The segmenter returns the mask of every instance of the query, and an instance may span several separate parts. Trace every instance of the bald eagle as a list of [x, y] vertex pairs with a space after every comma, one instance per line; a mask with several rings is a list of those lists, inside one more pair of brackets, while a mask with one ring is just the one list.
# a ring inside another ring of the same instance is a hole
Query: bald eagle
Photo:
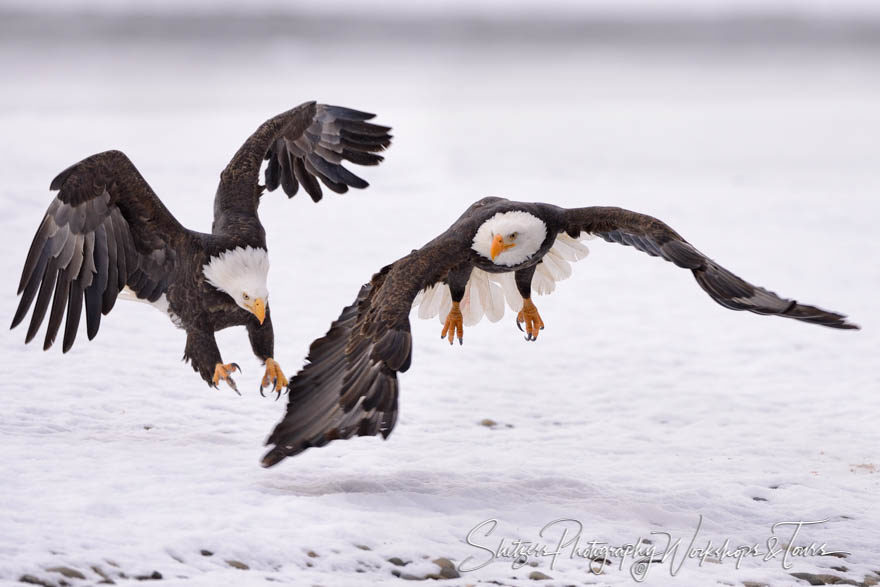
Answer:
[[473, 204], [448, 230], [421, 248], [378, 271], [361, 289], [353, 304], [345, 308], [325, 336], [312, 343], [305, 367], [290, 381], [287, 413], [265, 443], [274, 446], [261, 461], [266, 468], [309, 448], [358, 435], [390, 435], [397, 419], [398, 372], [406, 371], [411, 363], [410, 311], [416, 306], [422, 319], [439, 315], [444, 325], [440, 336], [451, 344], [456, 337], [462, 343], [464, 323], [477, 323], [484, 314], [494, 322], [502, 317], [506, 301], [517, 314], [516, 323], [533, 342], [545, 326], [532, 299], [532, 293], [550, 293], [558, 280], [570, 275], [570, 263], [583, 257], [587, 251], [580, 239], [593, 235], [658, 256], [690, 271], [709, 296], [725, 308], [784, 317], [838, 329], [858, 329], [840, 314], [785, 299], [765, 289], [746, 282], [701, 253], [662, 221], [647, 215], [613, 207], [562, 208], [544, 203], [523, 203], [490, 196]]
[[[246, 140], [222, 172], [214, 201], [214, 217], [210, 235], [188, 230], [174, 218], [128, 158], [121, 151], [109, 151], [90, 156], [61, 172], [51, 183], [50, 189], [59, 191], [44, 216], [28, 252], [18, 288], [21, 299], [11, 325], [14, 329], [34, 306], [25, 341], [33, 340], [48, 310], [49, 318], [43, 348], [51, 347], [66, 315], [62, 352], [68, 352], [75, 340], [84, 304], [88, 339], [97, 335], [102, 317], [110, 312], [118, 297], [148, 302], [166, 314], [173, 323], [187, 332], [184, 357], [207, 383], [216, 388], [221, 379], [238, 393], [232, 374], [239, 366], [222, 361], [213, 333], [231, 326], [246, 326], [254, 354], [266, 365], [259, 392], [270, 384], [280, 392], [288, 381], [274, 357], [274, 340], [267, 285], [269, 265], [265, 233], [257, 212], [264, 188], [272, 191], [281, 186], [288, 197], [294, 197], [300, 184], [316, 203], [323, 197], [320, 182], [337, 193], [369, 185], [342, 165], [343, 161], [374, 166], [384, 159], [378, 153], [390, 145], [390, 128], [369, 123], [372, 114], [311, 101], [268, 119]], [[265, 186], [258, 183], [262, 161], [267, 160]]]

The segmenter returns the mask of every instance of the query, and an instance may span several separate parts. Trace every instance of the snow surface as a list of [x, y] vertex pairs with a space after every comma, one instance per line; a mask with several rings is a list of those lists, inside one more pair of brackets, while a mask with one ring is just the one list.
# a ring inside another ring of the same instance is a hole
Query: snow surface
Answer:
[[[537, 540], [541, 526], [563, 517], [582, 521], [584, 538], [622, 545], [664, 530], [688, 542], [703, 515], [700, 540], [764, 545], [775, 522], [829, 520], [801, 532], [798, 544], [823, 543], [849, 557], [797, 557], [787, 572], [779, 559], [688, 563], [672, 578], [669, 562], [651, 567], [650, 585], [796, 584], [788, 572], [830, 572], [859, 581], [880, 567], [880, 400], [877, 232], [880, 185], [880, 87], [876, 54], [847, 51], [631, 51], [624, 48], [484, 46], [317, 46], [291, 42], [62, 45], [35, 39], [2, 44], [0, 231], [5, 238], [0, 313], [10, 319], [18, 302], [14, 293], [28, 244], [51, 197], [46, 187], [57, 172], [89, 153], [118, 147], [128, 154], [176, 216], [189, 227], [208, 231], [218, 172], [249, 133], [265, 118], [309, 98], [375, 111], [395, 129], [386, 164], [362, 173], [373, 184], [367, 191], [328, 197], [318, 205], [272, 193], [261, 207], [272, 263], [269, 281], [278, 360], [289, 375], [373, 271], [433, 238], [478, 197], [497, 194], [570, 206], [612, 204], [654, 214], [735, 273], [787, 296], [849, 314], [864, 330], [841, 332], [782, 319], [730, 312], [711, 302], [687, 272], [625, 247], [590, 240], [591, 254], [553, 294], [537, 301], [547, 327], [536, 343], [525, 343], [511, 318], [466, 329], [463, 347], [440, 341], [437, 320], [414, 321], [414, 364], [401, 378], [400, 420], [390, 439], [354, 439], [307, 452], [267, 471], [258, 466], [263, 441], [286, 407], [256, 393], [262, 371], [241, 328], [217, 335], [224, 358], [241, 364], [243, 396], [208, 389], [181, 359], [185, 336], [146, 304], [118, 304], [90, 343], [83, 332], [69, 354], [23, 345], [24, 327], [3, 335], [0, 428], [0, 583], [28, 574], [58, 582], [50, 567], [69, 566], [97, 583], [96, 566], [116, 580], [159, 571], [170, 585], [397, 584], [389, 557], [415, 561], [400, 571], [420, 575], [438, 571], [429, 559], [486, 555], [464, 541], [468, 531], [489, 518], [499, 519], [494, 538]], [[629, 561], [591, 576], [583, 560], [539, 558], [537, 568], [559, 584], [630, 584]], [[451, 582], [532, 585], [529, 566], [516, 570], [501, 560]]]

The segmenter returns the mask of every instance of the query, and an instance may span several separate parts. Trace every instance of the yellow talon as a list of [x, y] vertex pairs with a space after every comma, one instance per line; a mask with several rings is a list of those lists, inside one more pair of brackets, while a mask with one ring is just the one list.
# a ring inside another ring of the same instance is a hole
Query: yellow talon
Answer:
[[231, 377], [231, 373], [237, 370], [241, 372], [239, 365], [235, 363], [226, 364], [218, 363], [215, 366], [214, 374], [212, 380], [214, 388], [217, 388], [221, 379], [227, 383], [237, 394], [241, 395], [237, 388], [237, 386]]
[[457, 336], [460, 344], [462, 344], [463, 334], [463, 317], [460, 308], [459, 302], [453, 302], [452, 307], [445, 321], [445, 323], [441, 333], [441, 339], [448, 338], [449, 344], [452, 345], [457, 331]]
[[523, 300], [523, 306], [517, 317], [517, 326], [522, 330], [521, 324], [525, 324], [526, 340], [533, 341], [537, 339], [539, 331], [544, 328], [544, 324], [537, 309], [529, 297]]
[[289, 382], [278, 363], [272, 358], [268, 358], [265, 362], [266, 370], [263, 378], [261, 382], [260, 393], [264, 395], [263, 391], [271, 382], [273, 385], [272, 391], [276, 391], [279, 398], [282, 390], [286, 388]]

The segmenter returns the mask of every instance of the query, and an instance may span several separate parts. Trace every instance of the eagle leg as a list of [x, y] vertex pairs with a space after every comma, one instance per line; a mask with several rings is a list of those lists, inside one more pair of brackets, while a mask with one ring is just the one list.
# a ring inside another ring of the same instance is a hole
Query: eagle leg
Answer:
[[237, 385], [231, 377], [230, 374], [236, 370], [241, 371], [241, 369], [237, 363], [223, 364], [218, 362], [215, 366], [214, 374], [212, 380], [214, 388], [218, 388], [218, 384], [221, 379], [227, 383], [238, 395], [242, 394], [237, 390]]
[[525, 340], [530, 341], [536, 341], [539, 331], [544, 329], [544, 324], [537, 309], [530, 298], [524, 298], [522, 308], [518, 314], [516, 321], [518, 328], [523, 331], [522, 325], [524, 322], [526, 335]]
[[457, 331], [459, 343], [463, 345], [463, 317], [460, 308], [459, 302], [453, 301], [451, 310], [446, 318], [444, 326], [441, 333], [441, 339], [448, 338], [449, 344], [452, 345]]
[[289, 382], [278, 363], [271, 357], [266, 359], [265, 364], [266, 368], [264, 376], [261, 382], [260, 391], [261, 396], [265, 397], [264, 390], [271, 382], [273, 386], [271, 392], [276, 392], [276, 402], [283, 390], [285, 390]]

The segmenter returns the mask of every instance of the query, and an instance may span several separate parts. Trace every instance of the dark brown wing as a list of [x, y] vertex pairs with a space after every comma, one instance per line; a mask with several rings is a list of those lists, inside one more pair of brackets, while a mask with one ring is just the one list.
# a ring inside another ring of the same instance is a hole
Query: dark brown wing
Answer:
[[745, 310], [759, 314], [776, 315], [839, 329], [859, 329], [857, 325], [847, 322], [844, 315], [785, 299], [772, 292], [749, 283], [732, 273], [701, 253], [663, 222], [653, 217], [614, 207], [587, 207], [567, 210], [566, 214], [567, 222], [566, 232], [573, 236], [586, 232], [600, 236], [607, 241], [631, 246], [652, 256], [658, 256], [679, 266], [691, 270], [700, 286], [720, 305], [733, 310]]
[[222, 173], [215, 203], [215, 216], [225, 210], [252, 210], [255, 214], [258, 203], [257, 186], [260, 166], [264, 159], [268, 160], [265, 176], [266, 187], [271, 192], [281, 185], [288, 197], [293, 197], [301, 184], [315, 202], [321, 200], [322, 192], [319, 180], [336, 193], [345, 193], [349, 187], [364, 188], [369, 184], [344, 167], [344, 161], [362, 165], [376, 165], [384, 159], [377, 153], [389, 146], [391, 141], [390, 128], [366, 122], [376, 115], [342, 107], [319, 104], [311, 101], [271, 118], [261, 125], [242, 146]]
[[35, 336], [52, 302], [43, 350], [52, 346], [67, 308], [63, 350], [68, 352], [74, 341], [85, 301], [88, 339], [93, 339], [99, 328], [101, 316], [111, 311], [120, 290], [127, 284], [139, 297], [155, 301], [165, 292], [176, 258], [175, 248], [187, 232], [164, 206], [128, 158], [120, 151], [109, 151], [91, 156], [65, 170], [52, 181], [50, 188], [59, 192], [50, 205], [34, 238], [26, 259], [18, 289], [21, 299], [12, 323], [13, 328], [22, 321], [36, 298], [36, 302], [26, 337], [28, 343]]
[[286, 416], [275, 428], [265, 444], [275, 446], [263, 457], [262, 465], [268, 467], [309, 448], [322, 446], [333, 440], [360, 436], [381, 434], [387, 438], [396, 423], [398, 390], [397, 371], [407, 371], [411, 362], [412, 342], [408, 317], [415, 297], [419, 291], [441, 280], [450, 268], [467, 259], [467, 245], [456, 239], [442, 237], [384, 268], [362, 287], [354, 303], [344, 309], [325, 336], [311, 343], [306, 365], [289, 383], [289, 402]]

